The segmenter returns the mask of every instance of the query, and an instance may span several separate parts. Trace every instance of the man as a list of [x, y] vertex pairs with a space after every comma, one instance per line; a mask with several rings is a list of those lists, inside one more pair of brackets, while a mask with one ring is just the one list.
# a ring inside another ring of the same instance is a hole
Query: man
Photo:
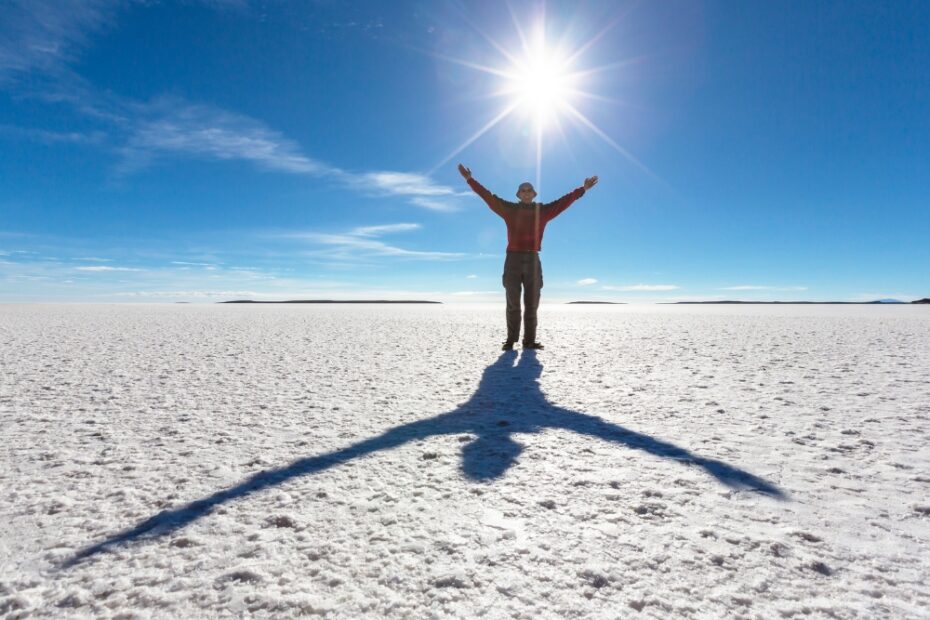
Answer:
[[517, 190], [518, 203], [506, 201], [491, 193], [473, 178], [470, 170], [459, 163], [458, 170], [469, 185], [507, 225], [508, 241], [507, 252], [502, 280], [506, 293], [507, 338], [502, 345], [502, 350], [512, 350], [519, 336], [521, 316], [520, 294], [523, 288], [524, 322], [523, 349], [543, 349], [543, 345], [536, 341], [537, 313], [543, 281], [541, 265], [538, 254], [546, 224], [560, 214], [598, 182], [598, 176], [587, 177], [582, 186], [553, 202], [545, 204], [534, 203], [536, 193], [531, 183], [522, 183]]

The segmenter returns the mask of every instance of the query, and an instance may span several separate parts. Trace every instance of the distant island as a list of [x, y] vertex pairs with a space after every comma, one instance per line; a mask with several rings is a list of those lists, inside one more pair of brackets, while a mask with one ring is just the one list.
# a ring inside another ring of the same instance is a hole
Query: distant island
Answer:
[[411, 300], [327, 300], [296, 300], [274, 301], [246, 300], [236, 300], [217, 302], [225, 304], [440, 304], [443, 302], [433, 301]]
[[621, 302], [599, 301], [572, 301], [567, 304], [594, 304], [615, 305], [625, 305], [627, 302]]
[[710, 301], [690, 301], [668, 302], [661, 302], [659, 303], [678, 304], [754, 304], [758, 305], [763, 304], [780, 304], [784, 305], [793, 304], [816, 305], [904, 305], [908, 303], [930, 303], [930, 299], [923, 299], [911, 302], [905, 302], [894, 299], [886, 299], [864, 302], [828, 301], [740, 301], [732, 300]]

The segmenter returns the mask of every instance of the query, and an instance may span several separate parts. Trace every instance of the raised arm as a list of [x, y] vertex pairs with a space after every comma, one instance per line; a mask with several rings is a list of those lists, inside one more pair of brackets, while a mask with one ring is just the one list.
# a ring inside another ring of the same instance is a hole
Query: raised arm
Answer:
[[478, 182], [472, 176], [471, 170], [463, 165], [459, 163], [458, 170], [463, 177], [474, 192], [479, 195], [494, 212], [503, 217], [505, 212], [500, 198], [493, 194]]
[[555, 201], [544, 206], [544, 215], [548, 221], [556, 217], [570, 206], [574, 202], [585, 194], [587, 190], [597, 184], [598, 180], [598, 176], [593, 176], [586, 179], [581, 187], [579, 187]]

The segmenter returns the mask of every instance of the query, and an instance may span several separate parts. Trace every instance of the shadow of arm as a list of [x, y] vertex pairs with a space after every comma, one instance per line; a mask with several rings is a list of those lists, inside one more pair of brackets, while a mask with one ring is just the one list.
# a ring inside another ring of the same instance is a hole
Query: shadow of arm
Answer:
[[786, 500], [787, 496], [779, 487], [751, 473], [718, 460], [698, 456], [679, 446], [605, 421], [598, 417], [565, 410], [564, 418], [557, 426], [582, 434], [617, 443], [655, 455], [700, 467], [729, 488], [751, 490], [781, 500]]
[[80, 551], [60, 567], [69, 568], [109, 548], [143, 539], [155, 539], [179, 530], [207, 515], [217, 506], [281, 484], [294, 478], [317, 473], [346, 462], [372, 453], [397, 447], [411, 440], [434, 434], [435, 420], [425, 420], [394, 428], [381, 435], [320, 456], [300, 459], [285, 467], [260, 472], [234, 486], [174, 509], [163, 511], [149, 518], [130, 529], [125, 530]]

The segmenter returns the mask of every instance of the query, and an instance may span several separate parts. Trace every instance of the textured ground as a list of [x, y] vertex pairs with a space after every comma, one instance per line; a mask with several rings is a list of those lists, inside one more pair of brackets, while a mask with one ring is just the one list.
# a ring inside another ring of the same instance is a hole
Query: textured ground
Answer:
[[549, 346], [544, 352], [501, 354], [502, 306], [37, 306], [0, 305], [0, 490], [0, 615], [11, 617], [283, 617], [296, 616], [430, 618], [761, 617], [930, 618], [930, 311], [925, 307], [542, 307], [540, 338]]

